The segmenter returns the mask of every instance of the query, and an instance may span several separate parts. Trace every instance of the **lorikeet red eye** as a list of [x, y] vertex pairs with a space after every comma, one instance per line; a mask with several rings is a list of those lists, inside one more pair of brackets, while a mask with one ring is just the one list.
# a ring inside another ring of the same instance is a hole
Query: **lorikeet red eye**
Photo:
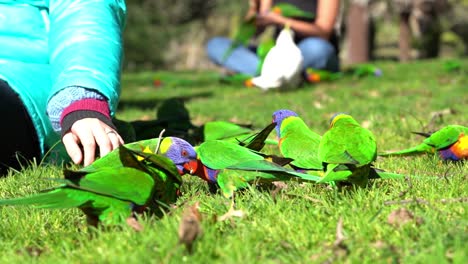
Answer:
[[182, 150], [181, 154], [183, 157], [187, 157], [188, 155], [187, 151], [186, 150]]

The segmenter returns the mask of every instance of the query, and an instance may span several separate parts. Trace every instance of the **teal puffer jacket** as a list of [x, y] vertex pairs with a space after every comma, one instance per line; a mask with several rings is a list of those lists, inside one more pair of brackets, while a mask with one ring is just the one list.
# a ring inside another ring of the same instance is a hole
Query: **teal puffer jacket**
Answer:
[[107, 97], [112, 115], [115, 111], [120, 93], [120, 71], [122, 55], [122, 31], [124, 26], [126, 9], [124, 1], [114, 0], [28, 0], [0, 0], [0, 79], [6, 80], [22, 99], [32, 119], [38, 135], [42, 152], [59, 140], [59, 135], [53, 130], [46, 112], [47, 103], [50, 98], [63, 89], [71, 86], [81, 86], [98, 92]]

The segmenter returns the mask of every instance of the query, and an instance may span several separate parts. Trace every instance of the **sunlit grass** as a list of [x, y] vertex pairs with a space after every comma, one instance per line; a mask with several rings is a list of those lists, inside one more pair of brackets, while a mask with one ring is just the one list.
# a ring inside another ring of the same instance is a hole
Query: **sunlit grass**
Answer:
[[[235, 195], [235, 209], [244, 211], [244, 217], [218, 222], [215, 217], [226, 214], [232, 202], [221, 195], [210, 195], [207, 186], [198, 178], [184, 176], [183, 196], [177, 202], [176, 207], [161, 219], [145, 215], [140, 218], [145, 231], [138, 233], [127, 227], [104, 230], [97, 230], [87, 227], [85, 219], [79, 210], [44, 210], [25, 207], [0, 207], [2, 218], [0, 226], [1, 263], [39, 262], [44, 263], [311, 263], [466, 263], [468, 259], [466, 245], [468, 237], [467, 190], [468, 164], [443, 164], [436, 158], [428, 156], [398, 158], [394, 157], [377, 159], [376, 166], [387, 170], [415, 176], [404, 180], [376, 180], [364, 189], [338, 191], [321, 185], [291, 183], [279, 192], [251, 187]], [[117, 117], [129, 121], [139, 119], [155, 119], [158, 108], [169, 98], [181, 98], [189, 112], [193, 124], [200, 125], [209, 120], [224, 120], [242, 123], [250, 123], [259, 129], [270, 123], [273, 111], [284, 107], [298, 112], [310, 127], [321, 134], [327, 130], [329, 118], [336, 112], [348, 112], [375, 134], [380, 151], [404, 148], [421, 142], [422, 138], [409, 132], [440, 128], [448, 124], [468, 125], [468, 77], [464, 74], [443, 72], [442, 61], [435, 60], [403, 64], [383, 63], [377, 64], [385, 71], [383, 77], [357, 80], [349, 77], [334, 82], [307, 86], [297, 91], [284, 93], [265, 93], [243, 87], [217, 83], [214, 73], [166, 73], [167, 83], [156, 88], [153, 84], [156, 73], [124, 75], [122, 97]], [[45, 179], [61, 177], [61, 168], [52, 166], [33, 166], [20, 172], [15, 172], [0, 180], [0, 198], [16, 197], [31, 194], [56, 184]], [[203, 236], [196, 242], [194, 254], [188, 256], [178, 242], [177, 231], [183, 207], [196, 201], [201, 201]], [[398, 208], [407, 208], [415, 217], [399, 227], [388, 223], [388, 216]], [[344, 240], [337, 244], [337, 227], [341, 218]], [[268, 146], [265, 151], [275, 152], [274, 147]], [[435, 118], [435, 112], [448, 112]], [[464, 60], [463, 67], [468, 69], [468, 61]]]

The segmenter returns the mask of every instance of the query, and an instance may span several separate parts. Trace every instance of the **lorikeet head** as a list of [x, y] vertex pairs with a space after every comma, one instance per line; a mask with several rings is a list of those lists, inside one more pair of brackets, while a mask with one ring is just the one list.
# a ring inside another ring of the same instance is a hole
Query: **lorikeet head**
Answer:
[[282, 11], [280, 7], [273, 7], [272, 10], [272, 12], [277, 14], [280, 15], [282, 14]]
[[254, 87], [254, 85], [252, 81], [252, 78], [249, 78], [244, 81], [244, 86], [248, 88]]
[[344, 119], [348, 120], [352, 120], [354, 121], [353, 117], [345, 113], [340, 112], [335, 114], [334, 114], [330, 120], [330, 128], [334, 126], [338, 120], [344, 120]]
[[272, 116], [273, 118], [272, 122], [276, 122], [276, 132], [279, 139], [281, 137], [280, 134], [281, 125], [284, 119], [288, 117], [295, 116], [297, 117], [299, 115], [293, 111], [286, 109], [282, 109], [274, 112]]
[[307, 68], [306, 71], [306, 78], [309, 82], [313, 83], [317, 83], [321, 81], [321, 77], [320, 75], [315, 69], [311, 68]]
[[177, 168], [180, 174], [191, 173], [195, 172], [197, 169], [197, 155], [195, 150], [191, 144], [184, 140], [176, 137], [167, 137], [162, 140], [160, 145], [160, 149], [161, 153], [173, 161]]

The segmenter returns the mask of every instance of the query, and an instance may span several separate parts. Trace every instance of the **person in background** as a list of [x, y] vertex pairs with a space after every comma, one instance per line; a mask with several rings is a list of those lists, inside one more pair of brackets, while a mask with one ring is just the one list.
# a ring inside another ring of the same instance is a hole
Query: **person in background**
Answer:
[[[287, 23], [295, 33], [295, 41], [301, 51], [304, 58], [304, 69], [309, 68], [324, 70], [328, 70], [334, 72], [339, 71], [338, 46], [338, 39], [335, 30], [335, 24], [338, 18], [340, 6], [340, 0], [291, 0], [287, 1], [263, 0], [249, 1], [250, 6], [247, 17], [252, 16], [252, 10], [258, 10], [256, 17], [256, 24], [259, 30], [271, 25], [275, 26], [278, 33]], [[207, 42], [206, 49], [207, 55], [214, 63], [223, 67], [229, 71], [237, 73], [250, 74], [248, 75], [257, 76], [257, 68], [260, 61], [256, 54], [255, 49], [243, 46], [238, 47], [225, 59], [224, 54], [228, 50], [232, 43], [231, 39], [224, 37], [214, 37]], [[301, 9], [315, 14], [315, 19], [309, 19], [297, 17], [291, 18], [285, 17], [272, 11], [271, 7], [279, 3], [287, 3], [292, 4]]]
[[45, 153], [61, 139], [67, 153], [62, 156], [66, 161], [68, 155], [74, 163], [88, 165], [95, 160], [96, 154], [103, 156], [124, 143], [111, 120], [116, 110], [120, 94], [120, 80], [122, 53], [122, 34], [125, 22], [126, 8], [124, 0], [110, 0], [88, 1], [83, 0], [67, 1], [54, 0], [46, 1], [8, 0], [0, 2], [0, 82], [0, 112], [4, 126], [0, 133], [0, 175], [5, 175], [9, 168], [20, 169], [25, 162], [44, 157]]

